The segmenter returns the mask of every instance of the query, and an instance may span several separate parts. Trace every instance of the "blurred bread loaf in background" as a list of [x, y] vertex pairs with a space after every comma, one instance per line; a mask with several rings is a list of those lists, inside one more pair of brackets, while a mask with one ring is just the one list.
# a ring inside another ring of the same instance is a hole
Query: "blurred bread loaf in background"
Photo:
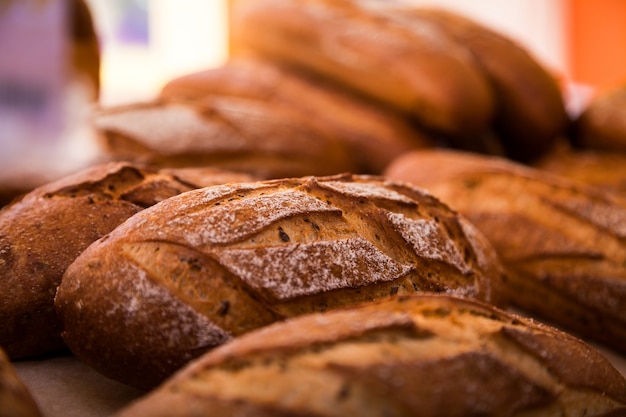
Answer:
[[[494, 113], [492, 128], [503, 150], [503, 155], [518, 161], [531, 161], [551, 149], [557, 139], [561, 138], [568, 127], [569, 121], [561, 88], [554, 75], [526, 49], [517, 42], [498, 32], [462, 15], [439, 8], [412, 8], [399, 5], [406, 2], [393, 0], [386, 3], [394, 14], [401, 15], [408, 20], [415, 14], [439, 25], [459, 43], [468, 49], [491, 86], [495, 98]], [[393, 2], [400, 4], [394, 7]]]
[[[322, 79], [291, 68], [286, 68], [268, 60], [250, 57], [232, 58], [222, 66], [170, 80], [162, 89], [161, 96], [193, 100], [214, 97], [231, 97], [258, 100], [271, 108], [286, 108], [297, 113], [341, 141], [347, 142], [356, 163], [355, 170], [359, 173], [379, 174], [392, 159], [409, 150], [437, 145], [436, 139], [400, 114], [365, 98], [359, 97]], [[269, 137], [261, 140], [273, 140]]]
[[94, 116], [94, 124], [102, 139], [104, 152], [113, 160], [127, 160], [160, 167], [213, 167], [247, 173], [263, 178], [279, 178], [312, 174], [323, 175], [357, 171], [357, 161], [348, 143], [299, 112], [285, 106], [274, 106], [270, 103], [252, 98], [231, 96], [209, 96], [200, 100], [192, 101], [170, 98], [103, 109]]

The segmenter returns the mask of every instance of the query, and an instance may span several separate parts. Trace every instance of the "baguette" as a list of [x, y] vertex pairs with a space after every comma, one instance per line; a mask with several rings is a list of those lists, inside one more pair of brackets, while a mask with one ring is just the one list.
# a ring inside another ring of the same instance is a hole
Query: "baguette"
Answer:
[[171, 80], [163, 87], [161, 97], [197, 100], [207, 97], [235, 97], [259, 100], [277, 109], [286, 108], [296, 112], [320, 129], [328, 132], [339, 140], [347, 142], [353, 151], [358, 165], [356, 169], [358, 173], [379, 174], [394, 158], [407, 151], [435, 145], [436, 141], [404, 116], [385, 107], [371, 102], [318, 78], [308, 76], [302, 72], [282, 67], [266, 60], [249, 57], [238, 57], [219, 67], [186, 75]]
[[[0, 344], [12, 359], [36, 356], [54, 352], [66, 348], [60, 336], [61, 325], [54, 310], [54, 295], [66, 268], [88, 245], [110, 231], [129, 217], [147, 207], [179, 193], [215, 183], [211, 178], [222, 181], [227, 179], [227, 173], [210, 170], [199, 171], [182, 170], [180, 178], [171, 172], [166, 173], [125, 163], [110, 163], [92, 167], [37, 188], [0, 211], [0, 318]], [[230, 179], [249, 180], [255, 177], [232, 173]]]
[[428, 190], [467, 217], [492, 243], [508, 271], [505, 289], [512, 304], [592, 340], [598, 341], [621, 352], [626, 351], [626, 199], [552, 174], [499, 158], [440, 150], [415, 152], [403, 155], [388, 167], [386, 174], [390, 179], [407, 181]]
[[550, 327], [504, 312], [486, 304], [450, 296], [422, 294], [396, 297], [357, 308], [339, 310], [300, 317], [250, 333], [210, 352], [181, 371], [157, 389], [119, 412], [115, 417], [267, 416], [368, 417], [420, 416], [424, 417], [507, 416], [537, 417], [542, 416], [617, 416], [626, 414], [626, 380], [602, 355], [578, 339]]
[[471, 138], [482, 134], [491, 120], [494, 108], [492, 91], [468, 51], [432, 22], [415, 17], [409, 25], [401, 25], [386, 16], [372, 12], [356, 0], [240, 0], [233, 3], [231, 23], [231, 41], [233, 54], [251, 53], [310, 72], [398, 110], [412, 117], [424, 127], [452, 138]]
[[148, 388], [155, 386], [193, 358], [248, 331], [296, 315], [365, 302], [394, 294], [420, 291], [451, 293], [498, 303], [503, 270], [490, 244], [464, 219], [421, 190], [388, 182], [376, 177], [343, 175], [328, 177], [308, 177], [210, 187], [185, 193], [140, 212], [85, 250], [66, 271], [54, 301], [64, 326], [63, 338], [76, 356], [107, 376], [133, 386]]
[[231, 171], [245, 172], [260, 178], [277, 178], [306, 175], [322, 175], [357, 171], [357, 163], [348, 145], [300, 114], [286, 107], [279, 108], [256, 98], [220, 96], [192, 102], [180, 99], [160, 99], [147, 103], [137, 103], [106, 108], [94, 115], [94, 126], [102, 140], [104, 150], [111, 158], [126, 160], [162, 167], [210, 166]]

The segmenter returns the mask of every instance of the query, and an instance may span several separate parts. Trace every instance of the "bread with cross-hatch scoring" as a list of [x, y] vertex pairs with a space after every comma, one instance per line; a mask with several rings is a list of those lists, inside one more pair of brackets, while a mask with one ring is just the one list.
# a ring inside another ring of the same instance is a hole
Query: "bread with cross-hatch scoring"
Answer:
[[304, 177], [215, 186], [188, 192], [167, 200], [136, 215], [85, 250], [68, 269], [56, 296], [56, 307], [64, 326], [63, 338], [75, 355], [109, 377], [137, 387], [152, 387], [193, 358], [244, 333], [289, 317], [361, 303], [400, 293], [427, 292], [449, 293], [498, 303], [503, 270], [491, 246], [468, 221], [422, 190], [376, 177], [344, 174], [330, 177]]

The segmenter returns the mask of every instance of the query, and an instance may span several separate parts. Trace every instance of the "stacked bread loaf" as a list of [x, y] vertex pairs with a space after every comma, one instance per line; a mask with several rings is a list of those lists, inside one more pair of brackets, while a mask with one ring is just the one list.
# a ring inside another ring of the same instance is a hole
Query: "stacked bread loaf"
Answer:
[[[402, 0], [234, 0], [231, 17], [232, 55], [223, 65], [170, 80], [154, 101], [97, 109], [92, 122], [102, 141], [105, 163], [39, 188], [0, 210], [0, 342], [14, 360], [66, 350], [104, 376], [152, 392], [118, 414], [122, 417], [170, 415], [461, 416], [617, 416], [626, 414], [626, 378], [586, 340], [626, 353], [626, 203], [618, 177], [621, 155], [615, 155], [614, 169], [585, 175], [578, 165], [569, 172], [553, 163], [575, 155], [560, 139], [571, 132], [559, 85], [548, 71], [516, 42], [480, 24], [444, 10], [419, 8]], [[577, 337], [535, 320], [546, 320]], [[0, 395], [0, 411], [9, 403]]]

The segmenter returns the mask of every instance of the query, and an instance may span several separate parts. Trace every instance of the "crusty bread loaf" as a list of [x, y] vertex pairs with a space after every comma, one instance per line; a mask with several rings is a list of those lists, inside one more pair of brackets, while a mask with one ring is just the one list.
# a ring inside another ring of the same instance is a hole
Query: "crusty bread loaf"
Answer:
[[626, 380], [602, 355], [581, 341], [557, 330], [526, 319], [508, 314], [489, 305], [470, 300], [440, 295], [412, 295], [393, 297], [361, 307], [308, 315], [270, 326], [243, 336], [207, 354], [181, 371], [156, 390], [118, 413], [115, 417], [187, 417], [204, 415], [227, 416], [333, 416], [388, 417], [543, 416], [617, 416], [626, 414]]
[[[478, 66], [489, 80], [495, 95], [495, 113], [493, 127], [506, 154], [509, 158], [528, 162], [543, 154], [553, 146], [557, 138], [565, 134], [570, 122], [565, 107], [561, 89], [554, 76], [533, 56], [519, 43], [499, 32], [461, 15], [442, 9], [410, 6], [405, 0], [388, 1], [384, 2], [385, 13], [392, 13], [399, 18], [410, 20], [415, 15], [439, 25], [462, 45], [470, 50]], [[376, 6], [377, 10], [381, 9], [379, 2], [373, 2]]]
[[457, 152], [440, 150], [415, 152], [402, 156], [389, 166], [386, 175], [395, 180], [404, 180], [425, 188], [470, 219], [493, 244], [509, 272], [506, 288], [512, 303], [587, 337], [604, 343], [626, 353], [626, 200], [566, 179], [502, 159]]
[[19, 378], [4, 351], [0, 347], [0, 417], [41, 417], [42, 415], [37, 405], [28, 389]]
[[[47, 353], [64, 347], [60, 334], [60, 324], [56, 317], [53, 300], [57, 287], [66, 268], [89, 244], [110, 231], [129, 217], [146, 207], [185, 191], [218, 183], [211, 180], [225, 181], [228, 173], [215, 170], [182, 170], [178, 178], [175, 173], [163, 173], [125, 163], [111, 163], [93, 167], [37, 188], [20, 199], [0, 211], [0, 318], [0, 344], [11, 358], [27, 357]], [[231, 180], [252, 180], [253, 176], [231, 173]]]
[[231, 39], [233, 55], [249, 52], [311, 72], [412, 116], [424, 126], [453, 138], [470, 138], [483, 133], [493, 114], [493, 96], [487, 81], [477, 68], [469, 52], [438, 26], [427, 20], [416, 17], [407, 25], [402, 25], [387, 16], [371, 12], [357, 0], [238, 0], [233, 2], [231, 22]]
[[171, 80], [164, 86], [161, 96], [168, 98], [184, 98], [194, 100], [206, 97], [235, 97], [258, 100], [277, 109], [283, 108], [299, 114], [310, 123], [327, 132], [341, 141], [346, 141], [353, 150], [357, 173], [379, 174], [396, 156], [413, 149], [434, 146], [435, 140], [421, 130], [405, 116], [348, 92], [344, 89], [326, 83], [321, 79], [308, 76], [301, 72], [279, 66], [266, 60], [249, 57], [238, 57], [216, 68], [189, 74]]
[[307, 175], [325, 175], [357, 171], [357, 164], [349, 146], [298, 113], [284, 107], [280, 108], [261, 100], [243, 97], [208, 97], [201, 101], [191, 101], [172, 99], [159, 99], [152, 102], [116, 106], [103, 109], [94, 116], [94, 127], [101, 135], [105, 152], [115, 159], [129, 160], [164, 167], [212, 166], [222, 169], [245, 172], [264, 178], [278, 178]]
[[64, 326], [63, 338], [77, 357], [111, 378], [139, 387], [152, 387], [194, 357], [243, 333], [288, 317], [373, 300], [392, 294], [421, 291], [452, 293], [498, 303], [502, 269], [492, 248], [471, 224], [432, 197], [418, 189], [388, 182], [376, 177], [343, 175], [328, 177], [309, 177], [211, 187], [186, 193], [142, 211], [85, 250], [67, 270], [54, 301]]
[[598, 93], [591, 101], [575, 121], [571, 139], [577, 146], [584, 148], [611, 151], [626, 152], [626, 83]]

